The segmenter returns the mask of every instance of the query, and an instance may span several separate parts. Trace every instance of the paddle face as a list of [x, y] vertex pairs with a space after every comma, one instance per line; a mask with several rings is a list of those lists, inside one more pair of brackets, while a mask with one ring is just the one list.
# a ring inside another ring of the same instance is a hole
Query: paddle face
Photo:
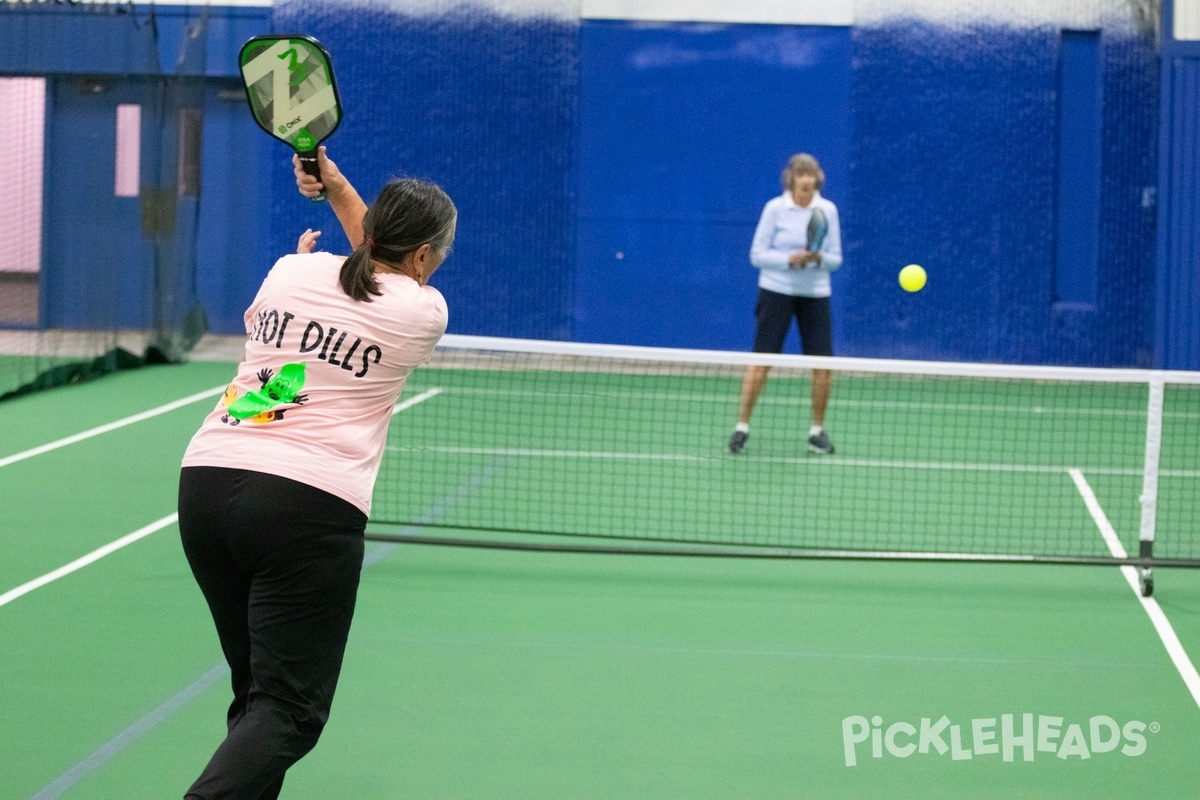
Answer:
[[820, 251], [828, 232], [828, 222], [826, 216], [820, 208], [813, 208], [811, 217], [807, 227], [807, 250], [810, 252], [818, 252]]
[[291, 146], [299, 155], [305, 171], [320, 179], [315, 150], [340, 124], [342, 113], [329, 56], [316, 40], [303, 35], [270, 35], [253, 37], [244, 44], [239, 55], [239, 64], [251, 111], [258, 125], [269, 134]]

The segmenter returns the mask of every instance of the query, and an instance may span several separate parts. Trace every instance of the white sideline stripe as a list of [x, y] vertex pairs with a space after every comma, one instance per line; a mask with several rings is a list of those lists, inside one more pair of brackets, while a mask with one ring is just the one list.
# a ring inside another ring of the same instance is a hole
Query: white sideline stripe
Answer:
[[200, 392], [143, 412], [109, 423], [9, 456], [0, 458], [0, 468], [72, 444], [169, 412], [209, 397], [223, 393], [227, 385], [222, 386]]
[[[64, 773], [30, 800], [51, 800], [60, 796], [93, 771], [100, 767], [202, 693], [219, 679], [229, 674], [229, 667], [223, 659], [201, 677], [154, 710], [139, 720]], [[453, 490], [439, 499], [421, 514], [420, 520], [425, 523], [437, 522], [507, 466], [502, 463], [493, 463], [485, 466]], [[380, 543], [365, 552], [363, 567], [364, 571], [385, 557], [399, 545], [394, 543], [386, 544]], [[417, 529], [409, 525], [401, 533], [411, 533]], [[413, 402], [421, 402], [416, 397]]]
[[[178, 514], [174, 513], [141, 528], [55, 570], [0, 595], [0, 607], [32, 591], [82, 568], [177, 521]], [[194, 395], [175, 402], [63, 440], [23, 453], [0, 462], [0, 466], [23, 457], [27, 457], [86, 438], [171, 410], [195, 401], [225, 391], [223, 386], [216, 389]], [[392, 413], [394, 414], [439, 394], [441, 390], [436, 387], [395, 406]]]
[[177, 521], [179, 514], [173, 513], [103, 546], [63, 566], [0, 595], [0, 607], [30, 592], [84, 567]]
[[433, 397], [441, 393], [443, 389], [435, 387], [395, 405], [392, 411], [393, 416], [415, 405]]
[[[1200, 707], [1200, 676], [1183, 647], [1170, 622], [1155, 599], [1141, 596], [1137, 567], [1127, 565], [1119, 567], [1131, 589], [1150, 618], [1171, 659], [1196, 703]], [[1126, 558], [1127, 554], [1116, 533], [1083, 474], [1079, 469], [1071, 468], [1069, 473], [1082, 497], [1113, 557]]]

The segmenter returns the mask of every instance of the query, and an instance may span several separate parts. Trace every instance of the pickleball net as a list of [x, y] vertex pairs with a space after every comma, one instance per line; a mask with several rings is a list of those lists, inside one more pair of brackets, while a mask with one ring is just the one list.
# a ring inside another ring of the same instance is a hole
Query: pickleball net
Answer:
[[[1200, 565], [1200, 542], [1193, 523], [1200, 515], [1200, 373], [1039, 367], [748, 354], [447, 336], [430, 363], [414, 372], [397, 407], [378, 481], [369, 529], [378, 538], [529, 548], [777, 556]], [[737, 419], [743, 371], [749, 363], [772, 367], [743, 451], [734, 455], [725, 448]], [[833, 390], [824, 427], [837, 448], [831, 456], [808, 452], [811, 369], [831, 369]]]

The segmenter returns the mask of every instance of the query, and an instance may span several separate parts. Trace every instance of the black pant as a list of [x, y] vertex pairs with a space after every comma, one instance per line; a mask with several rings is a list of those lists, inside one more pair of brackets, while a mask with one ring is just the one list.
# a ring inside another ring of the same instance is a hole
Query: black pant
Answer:
[[228, 734], [186, 796], [190, 800], [273, 800], [279, 795], [286, 770], [314, 747], [328, 718], [354, 610], [364, 551], [365, 514], [348, 502], [305, 484], [265, 473], [209, 467], [187, 467], [180, 472], [179, 527], [188, 562], [211, 611], [231, 674], [234, 699], [228, 710]]
[[753, 350], [760, 353], [782, 353], [786, 338], [793, 316], [797, 319], [802, 351], [805, 355], [833, 356], [833, 349], [830, 298], [783, 295], [760, 287], [756, 308], [756, 331]]

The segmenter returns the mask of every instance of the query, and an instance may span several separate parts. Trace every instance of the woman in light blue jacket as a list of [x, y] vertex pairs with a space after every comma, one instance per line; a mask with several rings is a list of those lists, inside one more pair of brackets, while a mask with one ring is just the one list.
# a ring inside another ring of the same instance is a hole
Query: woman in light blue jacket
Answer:
[[[803, 354], [833, 356], [830, 302], [831, 288], [830, 273], [842, 265], [840, 222], [837, 207], [819, 193], [826, 177], [816, 159], [805, 152], [792, 156], [782, 174], [783, 193], [766, 203], [751, 244], [750, 262], [759, 272], [754, 353], [781, 353], [793, 316], [797, 321]], [[738, 422], [728, 446], [732, 453], [742, 452], [748, 440], [751, 415], [766, 383], [769, 366], [747, 366], [743, 377]], [[832, 454], [835, 448], [823, 428], [831, 387], [831, 371], [819, 369], [813, 371], [811, 390], [812, 417], [808, 437], [809, 450], [819, 454]]]

